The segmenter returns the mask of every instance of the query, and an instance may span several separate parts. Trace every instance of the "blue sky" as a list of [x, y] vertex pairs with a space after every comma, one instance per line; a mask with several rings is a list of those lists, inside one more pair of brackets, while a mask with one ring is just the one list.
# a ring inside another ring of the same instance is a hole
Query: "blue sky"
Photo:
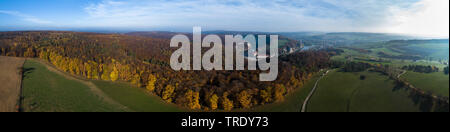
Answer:
[[405, 33], [421, 35], [448, 36], [448, 7], [448, 0], [0, 0], [0, 30], [39, 30], [46, 29], [53, 30], [58, 29], [62, 30], [69, 29], [118, 29], [142, 31], [151, 30], [190, 31], [193, 26], [201, 26], [205, 30], [228, 30], [282, 32], [309, 31], [338, 32], [372, 32]]

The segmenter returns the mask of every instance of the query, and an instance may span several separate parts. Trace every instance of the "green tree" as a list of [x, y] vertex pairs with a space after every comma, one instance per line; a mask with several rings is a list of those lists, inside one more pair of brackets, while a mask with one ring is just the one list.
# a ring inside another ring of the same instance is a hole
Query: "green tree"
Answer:
[[449, 66], [448, 66], [444, 68], [444, 74], [448, 75], [449, 73]]

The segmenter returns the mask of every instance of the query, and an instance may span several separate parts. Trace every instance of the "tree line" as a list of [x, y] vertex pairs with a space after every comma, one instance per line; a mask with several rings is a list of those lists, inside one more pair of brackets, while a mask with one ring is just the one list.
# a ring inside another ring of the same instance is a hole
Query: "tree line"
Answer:
[[342, 71], [347, 72], [361, 72], [367, 70], [367, 69], [372, 67], [372, 64], [359, 62], [350, 62], [345, 64], [344, 63], [342, 70]]
[[439, 72], [439, 68], [435, 66], [430, 66], [414, 65], [410, 65], [406, 66], [403, 66], [402, 69], [405, 70], [417, 72], [422, 73], [428, 73]]
[[448, 66], [444, 68], [444, 74], [448, 75], [449, 73], [449, 66]]

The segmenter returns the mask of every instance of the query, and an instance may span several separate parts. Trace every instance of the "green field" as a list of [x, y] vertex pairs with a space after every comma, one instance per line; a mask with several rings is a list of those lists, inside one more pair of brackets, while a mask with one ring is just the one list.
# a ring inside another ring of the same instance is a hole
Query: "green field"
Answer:
[[315, 83], [319, 78], [319, 74], [315, 76], [310, 80], [301, 88], [296, 89], [295, 91], [290, 94], [288, 94], [283, 102], [277, 103], [268, 104], [254, 108], [248, 111], [261, 112], [300, 112], [301, 110], [302, 105], [309, 93], [313, 88]]
[[93, 81], [94, 84], [110, 97], [118, 102], [123, 105], [134, 111], [143, 112], [175, 112], [186, 111], [178, 107], [173, 104], [169, 104], [164, 102], [160, 98], [156, 96], [150, 95], [143, 89], [138, 88], [134, 87], [127, 83], [122, 83], [118, 82], [116, 83], [104, 81]]
[[[403, 44], [384, 42], [375, 43], [359, 44], [350, 46], [351, 48], [368, 50], [372, 53], [361, 53], [348, 47], [339, 47], [345, 52], [340, 55], [332, 57], [332, 60], [339, 61], [352, 61], [368, 63], [388, 65], [400, 68], [407, 65], [430, 65], [439, 67], [441, 69], [446, 66], [438, 61], [448, 61], [449, 47], [449, 43], [429, 43], [425, 42], [421, 43]], [[394, 56], [398, 56], [417, 55], [423, 57], [422, 59], [416, 61], [412, 60], [405, 59], [401, 59], [385, 58], [377, 54], [380, 52]]]
[[22, 107], [23, 111], [28, 112], [107, 112], [124, 111], [118, 107], [108, 103], [104, 101], [99, 97], [92, 93], [88, 86], [76, 81], [66, 79], [65, 77], [50, 71], [42, 64], [33, 60], [27, 60], [24, 66], [25, 72], [23, 82], [23, 103]]
[[407, 72], [406, 74], [401, 77], [404, 78], [409, 82], [416, 87], [424, 90], [428, 92], [431, 92], [436, 95], [444, 96], [449, 97], [449, 76], [444, 74], [443, 72], [427, 73]]
[[429, 57], [436, 59], [443, 59], [448, 60], [449, 58], [449, 44], [447, 43], [423, 43], [419, 44], [412, 44], [401, 46], [397, 49], [403, 51], [406, 53], [409, 53], [416, 54], [424, 56]]
[[[394, 86], [394, 81], [385, 76], [374, 73], [367, 72], [355, 73], [344, 73], [335, 71], [321, 81], [319, 85], [319, 90], [312, 98], [308, 111], [316, 111], [320, 112], [333, 111], [341, 112], [346, 111], [352, 112], [369, 111], [420, 111], [418, 104], [415, 104], [409, 96], [408, 91], [400, 90], [393, 90]], [[366, 63], [388, 65], [399, 70], [402, 66], [415, 65], [435, 66], [441, 69], [445, 68], [444, 62], [448, 61], [449, 44], [443, 40], [435, 41], [437, 40], [424, 40], [420, 41], [382, 42], [357, 44], [345, 47], [337, 47], [345, 52], [337, 56], [333, 56], [331, 60], [346, 62], [362, 62]], [[409, 72], [402, 77], [415, 86], [436, 95], [449, 96], [449, 78], [441, 72], [428, 74]], [[400, 57], [407, 57], [409, 56], [421, 56], [422, 60], [410, 60]], [[385, 58], [378, 54], [381, 52], [394, 57]], [[359, 77], [362, 73], [367, 76], [367, 80], [360, 80]], [[361, 48], [370, 52], [362, 52]]]
[[[394, 83], [386, 76], [381, 75], [378, 73], [369, 72], [349, 73], [340, 72], [335, 70], [330, 73], [320, 81], [317, 91], [312, 97], [310, 103], [307, 107], [307, 112], [416, 112], [420, 110], [408, 96], [408, 92], [403, 90], [393, 91]], [[360, 80], [360, 75], [366, 75], [366, 80]]]
[[160, 98], [146, 93], [145, 90], [131, 86], [127, 83], [116, 83], [104, 81], [91, 81], [109, 97], [128, 108], [129, 109], [124, 109], [119, 106], [106, 102], [100, 97], [92, 92], [90, 88], [82, 83], [72, 79], [67, 79], [66, 77], [48, 70], [45, 65], [34, 60], [27, 60], [24, 66], [25, 71], [23, 85], [23, 94], [24, 98], [23, 105], [23, 110], [27, 112], [116, 112], [125, 111], [148, 112], [171, 112], [184, 111], [181, 109], [174, 105], [163, 102]]

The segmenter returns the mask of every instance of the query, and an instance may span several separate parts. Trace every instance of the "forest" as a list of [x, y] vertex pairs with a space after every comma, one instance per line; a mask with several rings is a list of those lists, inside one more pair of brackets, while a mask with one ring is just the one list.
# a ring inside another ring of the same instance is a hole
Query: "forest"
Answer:
[[170, 56], [175, 49], [169, 47], [169, 39], [131, 35], [87, 33], [73, 32], [33, 31], [35, 32], [0, 32], [0, 55], [20, 57], [39, 58], [50, 63], [62, 71], [89, 79], [98, 80], [128, 82], [137, 87], [146, 89], [150, 93], [161, 97], [164, 101], [195, 110], [222, 110], [229, 111], [238, 108], [248, 108], [284, 100], [285, 95], [302, 86], [317, 72], [323, 68], [331, 67], [330, 59], [331, 53], [325, 51], [303, 52], [280, 56], [278, 80], [271, 82], [260, 82], [258, 77], [261, 71], [174, 71], [168, 66]]

